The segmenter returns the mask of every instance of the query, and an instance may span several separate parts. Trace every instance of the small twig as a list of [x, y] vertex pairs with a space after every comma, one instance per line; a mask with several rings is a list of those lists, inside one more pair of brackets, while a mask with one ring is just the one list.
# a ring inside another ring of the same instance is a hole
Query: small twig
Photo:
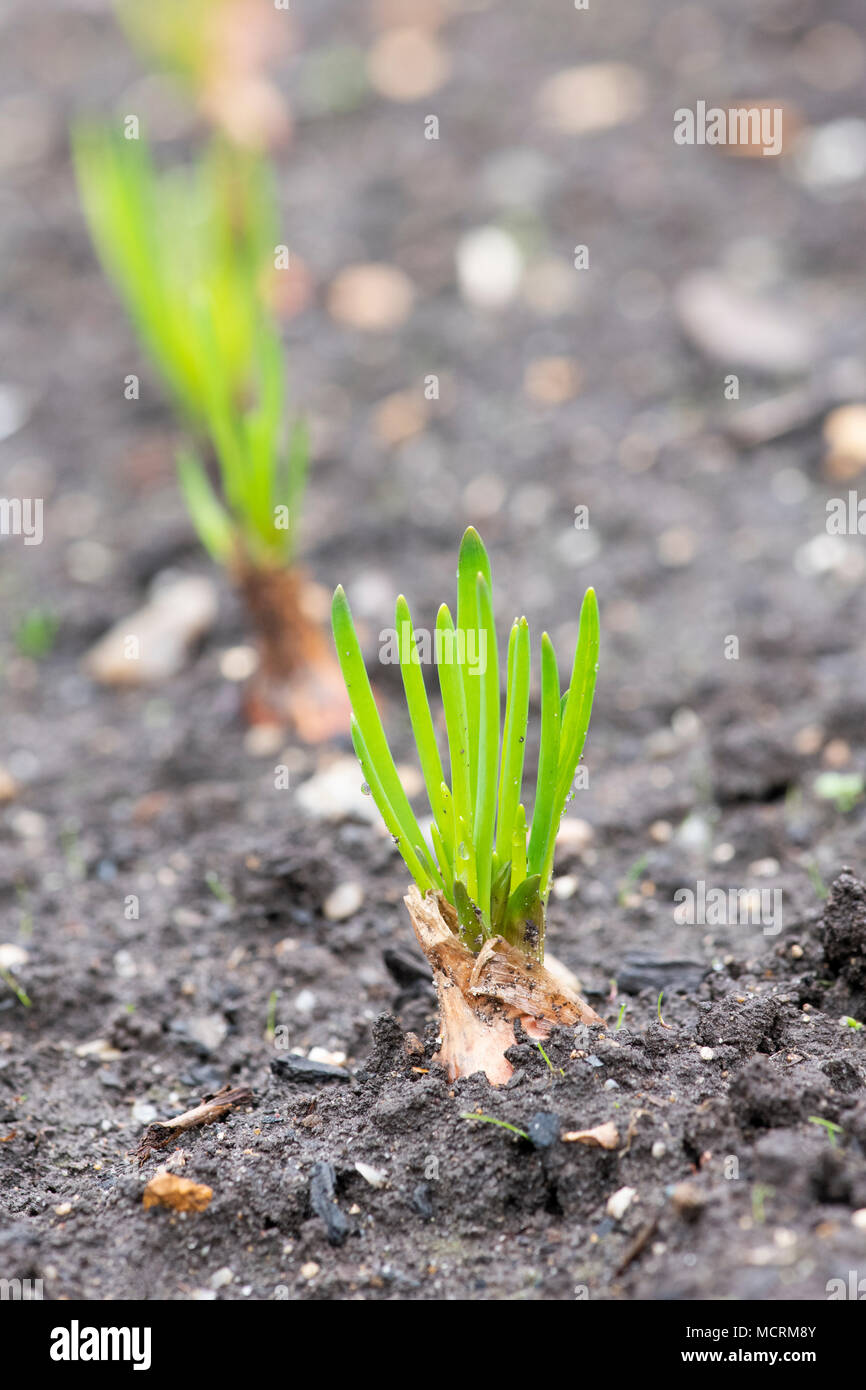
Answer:
[[639, 1231], [634, 1239], [628, 1247], [622, 1259], [614, 1272], [614, 1278], [619, 1278], [631, 1264], [641, 1254], [651, 1238], [656, 1233], [658, 1226], [658, 1216], [649, 1220]]
[[233, 1108], [253, 1101], [253, 1092], [247, 1088], [231, 1088], [228, 1084], [216, 1093], [203, 1097], [199, 1105], [167, 1121], [157, 1121], [149, 1125], [137, 1147], [131, 1152], [131, 1156], [137, 1158], [141, 1164], [156, 1150], [163, 1149], [175, 1141], [179, 1133], [213, 1123], [225, 1117]]

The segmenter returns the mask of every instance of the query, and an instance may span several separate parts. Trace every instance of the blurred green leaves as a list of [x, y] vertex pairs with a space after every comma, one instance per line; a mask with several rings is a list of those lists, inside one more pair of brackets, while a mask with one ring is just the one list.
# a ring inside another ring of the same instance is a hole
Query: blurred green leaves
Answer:
[[266, 282], [274, 270], [277, 222], [269, 165], [260, 155], [235, 148], [217, 135], [201, 159], [181, 167], [159, 169], [146, 142], [95, 125], [81, 125], [73, 131], [73, 153], [82, 201], [96, 250], [125, 306], [142, 346], [161, 376], [193, 441], [179, 456], [180, 483], [201, 542], [221, 564], [242, 559], [256, 566], [287, 564], [292, 559], [297, 514], [305, 487], [308, 451], [306, 430], [297, 424], [285, 439], [285, 361], [278, 331], [266, 301]]

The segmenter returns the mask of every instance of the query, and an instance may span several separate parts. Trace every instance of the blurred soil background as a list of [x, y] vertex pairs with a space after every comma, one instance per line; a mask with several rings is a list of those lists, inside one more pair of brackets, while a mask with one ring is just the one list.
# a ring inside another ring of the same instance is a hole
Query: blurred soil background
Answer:
[[[294, 0], [277, 78], [294, 123], [278, 165], [284, 237], [292, 252], [284, 306], [293, 402], [310, 416], [316, 448], [303, 526], [304, 560], [322, 593], [346, 585], [400, 757], [412, 759], [398, 671], [375, 660], [401, 590], [421, 627], [454, 595], [457, 543], [466, 523], [478, 525], [491, 553], [500, 632], [521, 611], [566, 654], [587, 583], [600, 595], [603, 652], [582, 788], [564, 823], [548, 939], [612, 1026], [605, 1038], [553, 1039], [554, 1072], [525, 1044], [514, 1081], [500, 1094], [471, 1079], [449, 1088], [421, 1054], [408, 1056], [388, 1014], [423, 1038], [436, 1012], [402, 903], [407, 871], [375, 820], [348, 744], [313, 750], [241, 721], [239, 679], [251, 659], [238, 601], [198, 548], [175, 486], [173, 417], [91, 252], [69, 165], [67, 125], [82, 114], [138, 114], [153, 144], [176, 157], [194, 133], [190, 113], [168, 85], [145, 77], [100, 0], [6, 1], [0, 20], [0, 495], [45, 498], [43, 544], [1, 538], [0, 959], [32, 1003], [0, 984], [0, 1276], [43, 1278], [48, 1298], [825, 1298], [827, 1280], [866, 1267], [866, 1063], [862, 1032], [839, 1020], [865, 1017], [866, 535], [828, 533], [826, 502], [866, 488], [866, 31], [856, 0], [725, 0], [722, 5], [493, 0]], [[94, 685], [81, 664], [96, 639], [179, 574], [216, 585], [215, 618], [181, 670], [157, 686], [116, 691]], [[226, 1084], [252, 1086], [255, 1104], [185, 1142], [183, 1173], [215, 1191], [206, 1213], [143, 1211], [140, 1190], [156, 1165], [127, 1159], [146, 1128]], [[782, 154], [674, 144], [674, 110], [697, 103], [782, 107]], [[782, 929], [674, 925], [673, 893], [696, 884], [782, 891]], [[477, 1107], [526, 1129], [533, 1115], [555, 1115], [557, 1132], [614, 1120], [619, 1149], [527, 1141], [459, 1117]], [[309, 1054], [352, 1081], [290, 1080], [271, 1061]], [[124, 399], [127, 375], [141, 377], [140, 400]]]

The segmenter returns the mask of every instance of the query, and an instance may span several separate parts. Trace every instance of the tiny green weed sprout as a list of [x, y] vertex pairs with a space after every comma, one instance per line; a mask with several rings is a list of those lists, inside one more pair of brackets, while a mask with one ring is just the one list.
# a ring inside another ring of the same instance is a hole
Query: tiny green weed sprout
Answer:
[[528, 1132], [506, 1121], [477, 1112], [461, 1112], [460, 1118], [466, 1120], [483, 1122], [491, 1124], [509, 1131], [518, 1137], [523, 1139], [528, 1140], [529, 1136]]
[[824, 1129], [832, 1147], [837, 1147], [837, 1137], [845, 1133], [843, 1127], [836, 1123], [821, 1117], [815, 1116], [809, 1116], [808, 1122]]
[[[405, 597], [397, 598], [395, 624], [397, 651], [409, 715], [431, 812], [428, 833], [419, 824], [399, 777], [374, 698], [345, 593], [340, 586], [333, 597], [332, 618], [337, 653], [352, 707], [351, 733], [365, 782], [414, 880], [418, 894], [407, 901], [417, 934], [436, 972], [442, 975], [444, 958], [438, 923], [419, 904], [434, 901], [447, 932], [457, 939], [475, 968], [473, 990], [480, 996], [479, 973], [495, 951], [512, 947], [514, 969], [540, 968], [544, 958], [545, 923], [557, 830], [573, 794], [572, 786], [587, 736], [598, 665], [599, 625], [595, 591], [588, 589], [582, 603], [579, 633], [568, 689], [561, 693], [555, 649], [546, 633], [541, 638], [541, 728], [533, 813], [528, 820], [522, 791], [530, 691], [530, 634], [526, 618], [514, 619], [507, 646], [504, 723], [502, 719], [498, 648], [494, 620], [490, 561], [477, 531], [468, 528], [459, 551], [456, 619], [444, 603], [439, 609], [432, 643], [443, 707], [448, 774], [447, 778], [422, 671], [422, 650]], [[582, 1001], [570, 1000], [587, 1021], [601, 1021]], [[451, 1058], [453, 1074], [462, 1074], [463, 1063]]]
[[57, 616], [42, 608], [32, 608], [22, 616], [14, 632], [14, 642], [17, 650], [21, 655], [34, 660], [41, 660], [48, 656], [52, 650], [60, 627], [60, 621]]
[[858, 772], [843, 772], [829, 771], [819, 774], [814, 783], [814, 792], [819, 799], [831, 801], [841, 814], [849, 814], [862, 799], [866, 793], [866, 783], [862, 774]]
[[28, 1008], [32, 1007], [32, 1002], [22, 987], [17, 981], [9, 969], [0, 966], [0, 978], [16, 996], [18, 1000], [24, 1007]]

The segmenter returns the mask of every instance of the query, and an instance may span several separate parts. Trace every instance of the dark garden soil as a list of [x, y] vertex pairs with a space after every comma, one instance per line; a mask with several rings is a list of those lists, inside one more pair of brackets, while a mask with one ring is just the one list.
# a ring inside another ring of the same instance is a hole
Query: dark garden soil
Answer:
[[[210, 573], [177, 500], [171, 416], [92, 257], [76, 203], [64, 131], [75, 112], [137, 109], [153, 99], [100, 4], [10, 1], [0, 22], [2, 372], [4, 394], [3, 495], [45, 497], [44, 544], [2, 540], [3, 692], [0, 759], [18, 790], [0, 809], [0, 941], [27, 952], [14, 974], [32, 1007], [0, 982], [0, 1277], [42, 1278], [46, 1297], [100, 1299], [825, 1299], [828, 1281], [866, 1272], [866, 1033], [843, 1020], [866, 1020], [866, 801], [845, 810], [815, 793], [821, 771], [866, 772], [866, 537], [827, 542], [824, 503], [852, 486], [827, 474], [821, 422], [834, 405], [863, 397], [863, 185], [810, 183], [797, 156], [749, 159], [672, 143], [672, 109], [702, 99], [782, 99], [804, 131], [866, 116], [863, 81], [833, 91], [809, 81], [802, 41], [818, 21], [857, 25], [855, 0], [731, 1], [697, 10], [639, 0], [578, 14], [561, 0], [465, 5], [441, 29], [453, 74], [436, 96], [404, 106], [329, 79], [337, 58], [354, 81], [375, 31], [367, 8], [346, 1], [293, 6], [305, 38], [286, 78], [298, 127], [280, 174], [287, 239], [317, 280], [315, 303], [288, 324], [295, 398], [311, 413], [318, 443], [305, 520], [306, 563], [323, 589], [343, 581], [360, 620], [399, 756], [411, 760], [397, 672], [374, 659], [401, 589], [422, 626], [453, 593], [457, 540], [474, 521], [490, 547], [501, 625], [522, 610], [566, 652], [585, 585], [600, 595], [603, 654], [582, 788], [568, 812], [548, 941], [609, 1025], [556, 1033], [545, 1051], [519, 1043], [512, 1082], [497, 1092], [478, 1076], [450, 1085], [436, 1068], [434, 995], [402, 902], [407, 873], [372, 818], [346, 744], [314, 750], [244, 731], [239, 687], [220, 674], [226, 650], [246, 641], [239, 603], [220, 580], [220, 618], [185, 671], [156, 689], [113, 692], [92, 685], [80, 663], [95, 638], [138, 605], [158, 572]], [[645, 77], [645, 106], [635, 121], [580, 138], [549, 132], [537, 120], [537, 90], [557, 69], [587, 62], [626, 62]], [[490, 314], [469, 307], [455, 286], [454, 249], [466, 231], [495, 221], [560, 289]], [[414, 280], [417, 306], [403, 329], [375, 337], [340, 328], [325, 310], [327, 283], [349, 262], [396, 263]], [[782, 893], [774, 925], [676, 925], [673, 894], [698, 883]], [[724, 274], [771, 318], [762, 338], [744, 310], [732, 339], [699, 351], [681, 323], [702, 310], [690, 274]], [[129, 1156], [152, 1122], [176, 1115], [227, 1084], [252, 1088], [253, 1102], [139, 1164]], [[442, 392], [423, 429], [401, 444], [384, 442], [375, 410], [391, 393], [413, 391], [437, 372]], [[142, 1188], [161, 1161], [214, 1193], [202, 1214], [142, 1208]], [[529, 364], [561, 355], [577, 360], [582, 387], [572, 400], [546, 405], [523, 389]], [[793, 392], [799, 404], [788, 424], [743, 442], [747, 410]], [[21, 653], [20, 619], [36, 607], [58, 619], [57, 639], [40, 659]], [[619, 1135], [612, 1151], [560, 1138], [611, 1120]], [[565, 283], [577, 242], [590, 246], [590, 269]], [[440, 114], [441, 140], [424, 143], [426, 112]], [[126, 374], [141, 374], [141, 401], [123, 399]], [[471, 1111], [510, 1123], [530, 1136], [462, 1117]], [[727, 374], [740, 375], [740, 400], [724, 400]], [[577, 505], [589, 506], [589, 531], [574, 529]]]

